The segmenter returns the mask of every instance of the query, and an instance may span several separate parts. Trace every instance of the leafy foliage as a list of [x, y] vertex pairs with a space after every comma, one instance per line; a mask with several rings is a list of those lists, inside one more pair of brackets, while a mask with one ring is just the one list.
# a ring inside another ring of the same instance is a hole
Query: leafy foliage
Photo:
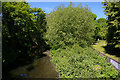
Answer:
[[[3, 41], [3, 59], [7, 61], [5, 62], [11, 62], [15, 61], [18, 56], [23, 56], [24, 54], [24, 57], [35, 56], [39, 53], [44, 50], [45, 44], [45, 43], [42, 37], [43, 37], [43, 34], [46, 30], [46, 25], [45, 16], [46, 14], [40, 9], [42, 8], [31, 8], [30, 5], [29, 6], [27, 2], [3, 2], [2, 5], [2, 19], [3, 23], [2, 27]], [[37, 53], [34, 52], [35, 50], [34, 46], [37, 46], [37, 48], [42, 48], [40, 49], [39, 49]]]
[[95, 25], [94, 20], [96, 17], [96, 15], [91, 12], [87, 6], [86, 7], [82, 7], [80, 4], [76, 7], [73, 7], [73, 5], [71, 2], [70, 5], [68, 7], [64, 7], [64, 5], [61, 5], [49, 14], [47, 16], [47, 25], [48, 29], [47, 27], [46, 37], [44, 37], [48, 40], [47, 43], [54, 49], [56, 49], [60, 47], [63, 48], [66, 46], [70, 46], [76, 43], [83, 47], [86, 46], [87, 46], [92, 43]]
[[107, 58], [103, 56], [103, 57], [98, 56], [98, 53], [91, 48], [90, 47], [82, 48], [78, 46], [80, 45], [75, 45], [71, 47], [66, 47], [66, 49], [63, 49], [51, 50], [52, 58], [52, 62], [57, 65], [57, 70], [61, 75], [62, 78], [114, 78], [118, 77], [118, 73], [113, 67], [111, 63], [108, 63], [106, 62]]
[[106, 24], [107, 20], [104, 18], [100, 18], [96, 20], [96, 24], [95, 37], [96, 41], [99, 37], [99, 39], [106, 39], [107, 30], [108, 26], [107, 28], [107, 22]]
[[108, 28], [107, 41], [108, 43], [112, 43], [112, 44], [116, 45], [120, 44], [120, 12], [119, 14], [120, 10], [120, 1], [116, 2], [108, 2], [105, 0], [105, 2], [103, 2], [105, 10], [104, 11], [107, 16], [108, 16], [107, 25], [110, 27]]

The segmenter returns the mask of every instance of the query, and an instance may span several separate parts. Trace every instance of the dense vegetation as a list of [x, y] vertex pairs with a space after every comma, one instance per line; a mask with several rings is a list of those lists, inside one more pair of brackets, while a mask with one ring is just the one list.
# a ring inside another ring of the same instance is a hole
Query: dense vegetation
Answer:
[[[106, 6], [106, 10], [108, 10], [107, 14], [112, 16], [108, 16], [108, 20], [101, 18], [97, 20], [96, 19], [97, 16], [91, 12], [88, 6], [84, 7], [82, 7], [80, 3], [77, 7], [73, 7], [73, 3], [69, 3], [71, 4], [67, 7], [64, 7], [64, 5], [60, 5], [60, 6], [50, 13], [46, 15], [43, 10], [40, 9], [42, 8], [33, 8], [26, 2], [3, 2], [2, 5], [2, 32], [3, 38], [2, 42], [3, 46], [3, 69], [4, 73], [3, 76], [6, 77], [8, 70], [12, 67], [14, 67], [13, 63], [19, 66], [17, 63], [21, 64], [27, 61], [27, 60], [31, 62], [31, 59], [38, 58], [42, 55], [39, 54], [45, 50], [46, 50], [48, 44], [51, 48], [52, 59], [53, 63], [55, 63], [57, 67], [57, 71], [60, 73], [62, 78], [115, 78], [118, 76], [118, 72], [113, 68], [112, 64], [106, 62], [106, 57], [100, 57], [96, 51], [95, 51], [90, 47], [94, 40], [100, 38], [100, 39], [107, 39], [108, 43], [119, 44], [119, 26], [118, 19], [119, 21], [118, 7], [119, 5], [115, 3], [109, 3], [105, 2], [104, 5]], [[112, 5], [116, 6], [118, 10], [117, 11], [115, 7], [113, 7], [110, 9], [108, 5]], [[112, 8], [115, 10], [111, 13]], [[108, 33], [107, 32], [107, 28], [109, 28]], [[111, 35], [111, 38], [109, 38], [109, 35]], [[106, 38], [106, 34], [107, 34], [107, 38]], [[115, 11], [114, 16], [113, 14]], [[110, 31], [113, 30], [112, 32]], [[9, 64], [9, 69], [8, 67]]]
[[108, 30], [107, 39], [108, 44], [112, 43], [114, 46], [119, 45], [119, 49], [120, 47], [120, 1], [114, 2], [113, 3], [112, 0], [110, 1], [112, 2], [106, 2], [108, 1], [106, 0], [105, 1], [103, 4], [104, 4], [105, 11], [104, 9], [106, 15], [108, 16], [107, 19], [108, 17], [107, 24], [108, 28], [109, 26]]
[[[28, 5], [29, 4], [25, 2], [23, 3], [18, 2], [20, 3], [10, 2], [6, 2], [4, 3], [3, 1], [2, 6], [2, 11], [3, 15], [2, 19], [3, 23], [2, 27], [3, 26], [2, 30], [3, 36], [3, 54], [6, 55], [4, 54], [9, 55], [5, 53], [9, 53], [10, 55], [11, 51], [9, 50], [14, 50], [12, 51], [16, 53], [17, 56], [17, 52], [22, 55], [23, 54], [29, 54], [29, 56], [33, 55], [35, 53], [30, 51], [34, 50], [31, 48], [34, 46], [40, 47], [44, 47], [45, 44], [42, 38], [43, 34], [45, 31], [45, 27], [46, 23], [45, 18], [45, 13], [39, 8], [32, 8]], [[3, 60], [5, 57], [7, 56], [3, 56]], [[14, 55], [11, 55], [11, 59], [12, 57]], [[7, 51], [9, 52], [4, 52]], [[7, 60], [6, 58], [5, 60]]]
[[[97, 45], [93, 45], [95, 46], [93, 47], [99, 51], [103, 52], [104, 53], [110, 57], [112, 57], [113, 56], [115, 60], [120, 58], [120, 53], [119, 55], [120, 47], [120, 13], [119, 15], [120, 9], [120, 1], [118, 0], [106, 0], [101, 4], [103, 4], [103, 8], [105, 9], [104, 11], [107, 17], [106, 19], [102, 18], [99, 19], [95, 22], [97, 22], [96, 25], [95, 36], [94, 36], [97, 42], [98, 37], [100, 40], [104, 40], [105, 41], [100, 41], [101, 46], [100, 44], [99, 46], [99, 41]], [[106, 42], [107, 42], [106, 45], [103, 43]], [[104, 46], [102, 46], [103, 44]]]
[[106, 39], [107, 30], [108, 28], [106, 22], [108, 21], [104, 18], [100, 18], [96, 20], [96, 26], [95, 33], [95, 37], [94, 35], [95, 40], [99, 39], [104, 40]]
[[106, 57], [102, 57], [98, 56], [98, 52], [95, 51], [91, 48], [90, 47], [82, 48], [78, 45], [75, 45], [70, 48], [71, 47], [66, 47], [66, 49], [63, 49], [51, 50], [52, 57], [53, 59], [52, 58], [53, 63], [55, 63], [57, 67], [57, 71], [60, 73], [62, 78], [116, 78], [118, 76], [118, 72], [114, 69], [111, 63], [107, 63], [106, 60], [107, 60]]
[[[47, 16], [47, 31], [46, 38], [48, 39], [47, 43], [51, 45], [49, 46], [52, 46], [51, 52], [52, 56], [52, 62], [56, 64], [57, 68], [57, 70], [61, 75], [62, 78], [115, 78], [118, 76], [118, 72], [113, 68], [112, 64], [106, 62], [107, 59], [104, 57], [100, 57], [97, 52], [96, 52], [89, 46], [87, 46], [91, 44], [95, 33], [94, 33], [96, 29], [95, 29], [96, 27], [100, 28], [99, 32], [101, 39], [106, 36], [103, 34], [102, 36], [101, 28], [102, 30], [105, 26], [106, 28], [106, 19], [98, 19], [97, 22], [95, 22], [95, 15], [87, 8], [89, 7], [83, 7], [80, 5], [76, 7], [73, 7], [71, 2], [71, 4], [67, 7], [65, 9], [63, 5], [58, 7], [58, 8], [49, 14]], [[95, 26], [95, 23], [99, 23], [97, 25], [98, 26]], [[101, 31], [101, 34], [100, 33]]]
[[[40, 57], [40, 53], [44, 51], [46, 46], [46, 42], [45, 44], [43, 37], [42, 39], [43, 35], [43, 34], [46, 30], [46, 23], [45, 16], [46, 14], [40, 9], [42, 8], [31, 8], [29, 4], [26, 2], [3, 2], [2, 5], [2, 39], [3, 43], [2, 41], [3, 47], [2, 45], [3, 53], [3, 68], [4, 66], [3, 70], [4, 72], [7, 71], [13, 67], [18, 66], [25, 63], [28, 60], [26, 59], [30, 59], [28, 61], [30, 62], [32, 58], [36, 57]], [[8, 66], [9, 64], [9, 68], [7, 68]], [[18, 63], [20, 64], [17, 64]]]
[[89, 6], [83, 7], [79, 4], [77, 7], [73, 7], [73, 6], [72, 2], [68, 7], [64, 7], [64, 5], [60, 5], [59, 7], [49, 14], [47, 16], [47, 26], [48, 26], [46, 34], [46, 39], [48, 40], [47, 43], [54, 49], [60, 48], [64, 48], [66, 46], [70, 46], [76, 43], [83, 47], [87, 46], [91, 44], [92, 44], [93, 40], [94, 31], [95, 27], [95, 23], [96, 15], [91, 12], [88, 7]]

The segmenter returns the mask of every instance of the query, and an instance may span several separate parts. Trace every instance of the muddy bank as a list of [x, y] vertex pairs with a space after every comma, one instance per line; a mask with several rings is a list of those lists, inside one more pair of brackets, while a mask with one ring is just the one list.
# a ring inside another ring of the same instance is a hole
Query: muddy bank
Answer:
[[57, 71], [56, 72], [56, 68], [55, 64], [54, 64], [50, 61], [51, 59], [50, 53], [48, 49], [47, 51], [43, 52], [43, 54], [44, 56], [38, 59], [34, 60], [35, 61], [31, 64], [23, 66], [11, 71], [10, 73], [12, 78], [22, 78], [20, 77], [27, 78], [57, 78], [59, 75]]

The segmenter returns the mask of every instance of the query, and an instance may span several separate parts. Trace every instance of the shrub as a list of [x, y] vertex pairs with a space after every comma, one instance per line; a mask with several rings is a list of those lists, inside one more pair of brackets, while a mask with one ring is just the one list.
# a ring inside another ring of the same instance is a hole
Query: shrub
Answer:
[[46, 37], [44, 37], [48, 40], [47, 43], [54, 49], [56, 49], [60, 47], [63, 48], [66, 46], [70, 46], [76, 43], [83, 47], [91, 44], [92, 42], [92, 37], [94, 33], [94, 29], [95, 27], [94, 22], [95, 14], [92, 13], [87, 6], [85, 7], [81, 7], [83, 6], [79, 5], [76, 7], [72, 7], [72, 2], [68, 7], [64, 7], [63, 5], [60, 6], [55, 10], [49, 14], [47, 16], [47, 25], [48, 29], [47, 27]]

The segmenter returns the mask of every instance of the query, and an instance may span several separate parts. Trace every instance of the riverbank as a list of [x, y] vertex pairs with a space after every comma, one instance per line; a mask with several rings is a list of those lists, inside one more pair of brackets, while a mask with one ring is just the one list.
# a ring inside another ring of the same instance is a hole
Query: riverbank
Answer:
[[60, 48], [56, 50], [49, 50], [52, 52], [50, 52], [52, 56], [52, 61], [55, 65], [56, 63], [57, 70], [60, 74], [62, 78], [117, 78], [118, 74], [118, 72], [116, 71], [111, 63], [106, 62], [107, 60], [107, 58], [103, 56], [104, 57], [100, 57], [98, 52], [94, 50], [90, 47], [87, 47], [83, 48], [78, 45], [75, 45], [71, 47], [67, 47], [64, 49]]

